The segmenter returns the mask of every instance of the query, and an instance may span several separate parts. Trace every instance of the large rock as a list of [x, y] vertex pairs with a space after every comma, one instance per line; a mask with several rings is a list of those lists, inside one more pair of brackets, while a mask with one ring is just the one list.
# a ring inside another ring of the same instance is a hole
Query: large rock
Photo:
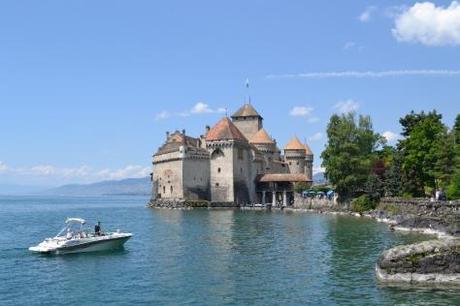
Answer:
[[436, 240], [432, 240], [410, 245], [398, 246], [383, 252], [378, 261], [376, 268], [376, 275], [379, 280], [383, 282], [433, 283], [454, 284], [460, 285], [460, 238], [452, 238], [454, 239]]

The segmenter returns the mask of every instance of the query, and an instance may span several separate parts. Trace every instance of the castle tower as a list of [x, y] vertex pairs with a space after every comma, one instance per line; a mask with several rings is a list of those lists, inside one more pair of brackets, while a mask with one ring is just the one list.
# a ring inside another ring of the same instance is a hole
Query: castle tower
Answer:
[[251, 139], [263, 126], [262, 122], [263, 120], [262, 116], [260, 116], [253, 106], [249, 103], [246, 103], [237, 111], [231, 116], [232, 120], [234, 124], [243, 134], [247, 139]]
[[233, 202], [237, 204], [244, 204], [255, 200], [255, 189], [254, 182], [255, 176], [253, 164], [253, 154], [251, 146], [241, 131], [232, 122], [229, 118], [224, 117], [212, 128], [208, 132], [206, 136], [206, 144], [210, 157], [210, 180], [211, 202]]
[[314, 157], [313, 153], [310, 148], [307, 144], [304, 144], [306, 154], [305, 157], [305, 175], [307, 176], [308, 180], [313, 181], [313, 161]]
[[270, 172], [272, 167], [272, 163], [275, 158], [274, 154], [277, 152], [276, 143], [269, 135], [265, 129], [261, 128], [250, 140], [250, 144], [254, 145], [264, 156], [265, 165], [264, 168], [265, 172]]
[[285, 160], [288, 164], [289, 172], [293, 174], [305, 174], [306, 152], [305, 145], [301, 143], [297, 137], [295, 137], [284, 147], [285, 156]]

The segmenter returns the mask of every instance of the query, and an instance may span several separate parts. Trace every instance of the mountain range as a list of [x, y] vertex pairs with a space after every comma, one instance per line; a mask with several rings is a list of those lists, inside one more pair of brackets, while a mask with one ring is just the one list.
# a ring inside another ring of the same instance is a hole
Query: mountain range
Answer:
[[[152, 189], [150, 179], [150, 177], [145, 177], [143, 178], [131, 178], [120, 180], [111, 180], [88, 184], [71, 184], [53, 188], [48, 188], [36, 186], [4, 185], [0, 185], [0, 194], [15, 195], [49, 195], [72, 196], [90, 196], [113, 195], [150, 195]], [[313, 179], [315, 184], [323, 184], [326, 182], [323, 172], [314, 175]]]

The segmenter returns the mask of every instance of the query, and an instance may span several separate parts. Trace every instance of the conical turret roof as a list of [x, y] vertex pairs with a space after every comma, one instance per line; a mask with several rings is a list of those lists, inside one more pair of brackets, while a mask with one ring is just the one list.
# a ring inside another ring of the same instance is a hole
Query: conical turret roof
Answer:
[[213, 127], [209, 131], [206, 136], [206, 141], [223, 140], [240, 140], [247, 141], [247, 140], [237, 127], [236, 127], [228, 117], [224, 117]]
[[291, 139], [285, 147], [284, 150], [306, 150], [305, 145], [301, 143], [299, 139], [297, 137], [293, 137], [295, 138]]
[[238, 110], [231, 116], [232, 118], [239, 117], [254, 117], [254, 116], [262, 118], [252, 105], [250, 103], [246, 103]]
[[250, 143], [257, 144], [274, 144], [274, 143], [273, 139], [272, 139], [264, 128], [262, 128], [250, 139]]

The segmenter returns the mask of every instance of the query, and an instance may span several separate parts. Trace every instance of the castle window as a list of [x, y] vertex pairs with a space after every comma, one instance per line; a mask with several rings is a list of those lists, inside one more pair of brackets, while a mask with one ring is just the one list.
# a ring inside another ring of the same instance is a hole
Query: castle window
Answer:
[[163, 194], [167, 193], [166, 192], [165, 190], [165, 186], [163, 186]]
[[296, 165], [299, 165], [299, 162], [297, 161]]
[[238, 149], [238, 153], [236, 154], [238, 154], [238, 158], [239, 160], [243, 160], [244, 159], [243, 150], [244, 149]]
[[218, 187], [219, 187], [219, 183], [216, 183], [215, 186]]
[[292, 162], [289, 162], [289, 165], [292, 165]]
[[171, 186], [170, 189], [171, 195], [173, 192], [173, 186]]
[[217, 171], [219, 173], [221, 173], [221, 168], [218, 168]]
[[240, 168], [240, 172], [243, 173], [243, 168]]

